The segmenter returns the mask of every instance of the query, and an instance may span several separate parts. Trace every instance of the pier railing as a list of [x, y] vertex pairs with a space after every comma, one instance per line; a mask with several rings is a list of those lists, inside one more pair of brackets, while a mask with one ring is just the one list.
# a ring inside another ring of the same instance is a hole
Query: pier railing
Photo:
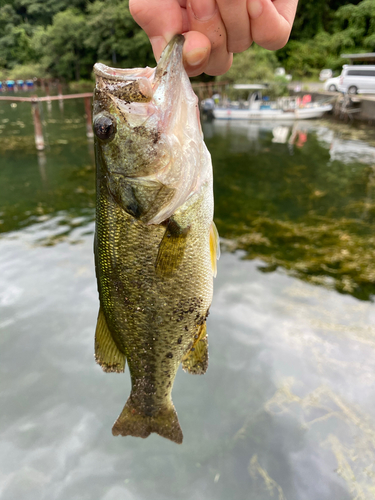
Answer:
[[86, 134], [89, 138], [93, 137], [92, 126], [92, 121], [91, 102], [93, 94], [93, 92], [89, 93], [69, 94], [65, 95], [60, 94], [52, 96], [49, 95], [40, 97], [36, 96], [27, 97], [13, 96], [0, 96], [0, 101], [25, 102], [30, 102], [31, 106], [34, 126], [34, 132], [36, 149], [40, 151], [45, 150], [45, 144], [43, 132], [43, 128], [39, 108], [39, 102], [45, 102], [49, 103], [52, 101], [58, 101], [62, 102], [67, 99], [84, 99], [86, 119]]
[[[58, 101], [62, 103], [64, 100], [71, 99], [84, 99], [86, 119], [86, 131], [87, 137], [91, 138], [93, 137], [92, 126], [92, 117], [91, 104], [93, 93], [91, 92], [86, 93], [70, 94], [63, 95], [61, 92], [61, 85], [59, 85], [59, 95], [33, 96], [27, 97], [11, 95], [5, 96], [0, 96], [0, 101], [23, 102], [30, 102], [32, 111], [36, 149], [40, 151], [45, 150], [45, 142], [43, 132], [43, 127], [39, 107], [39, 103], [44, 102], [50, 103], [53, 101]], [[200, 100], [210, 97], [216, 92], [222, 93], [229, 82], [193, 82], [192, 85]], [[46, 87], [47, 93], [48, 93], [49, 86]]]

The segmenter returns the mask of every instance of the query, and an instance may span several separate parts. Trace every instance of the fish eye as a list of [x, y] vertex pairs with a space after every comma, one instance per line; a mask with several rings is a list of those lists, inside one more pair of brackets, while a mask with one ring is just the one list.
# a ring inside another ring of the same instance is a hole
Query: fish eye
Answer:
[[108, 115], [101, 114], [94, 119], [93, 129], [95, 134], [99, 139], [103, 141], [107, 141], [112, 140], [114, 136], [116, 131], [116, 123], [112, 116], [108, 114]]

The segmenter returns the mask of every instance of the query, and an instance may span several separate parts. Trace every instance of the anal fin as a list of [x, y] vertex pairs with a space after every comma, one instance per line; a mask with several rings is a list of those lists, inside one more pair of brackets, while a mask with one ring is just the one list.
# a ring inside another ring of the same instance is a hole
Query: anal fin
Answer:
[[102, 368], [106, 372], [123, 372], [125, 368], [126, 359], [125, 355], [119, 350], [114, 341], [108, 327], [102, 308], [100, 306], [95, 335], [95, 357], [96, 361]]
[[182, 366], [183, 370], [188, 372], [192, 374], [203, 374], [207, 371], [208, 365], [208, 343], [206, 327], [205, 321], [201, 326], [197, 336], [197, 338], [189, 352], [185, 356], [182, 361]]

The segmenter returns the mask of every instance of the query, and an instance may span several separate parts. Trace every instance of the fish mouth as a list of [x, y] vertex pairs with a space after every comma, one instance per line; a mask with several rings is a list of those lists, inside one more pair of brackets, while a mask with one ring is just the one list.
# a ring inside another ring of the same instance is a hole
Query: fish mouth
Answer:
[[116, 82], [136, 82], [144, 78], [149, 79], [153, 87], [157, 86], [164, 78], [168, 72], [169, 69], [173, 67], [177, 71], [182, 70], [182, 48], [185, 40], [183, 35], [175, 35], [165, 48], [161, 56], [156, 68], [113, 68], [101, 63], [96, 63], [93, 69], [95, 76]]
[[133, 68], [129, 69], [125, 68], [113, 68], [101, 63], [96, 63], [93, 69], [94, 73], [97, 77], [101, 77], [110, 80], [119, 81], [117, 82], [126, 81], [135, 81], [142, 77], [149, 78], [154, 74], [155, 70], [156, 69], [147, 67], [145, 68]]

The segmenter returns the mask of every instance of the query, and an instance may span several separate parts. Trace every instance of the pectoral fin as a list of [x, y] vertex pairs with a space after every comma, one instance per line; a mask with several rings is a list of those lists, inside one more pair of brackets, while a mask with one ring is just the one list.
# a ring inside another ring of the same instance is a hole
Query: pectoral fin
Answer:
[[159, 247], [158, 253], [155, 266], [156, 268], [156, 272], [159, 276], [168, 277], [172, 275], [178, 268], [182, 260], [186, 246], [187, 236], [191, 227], [183, 228], [175, 221], [171, 218], [168, 223], [167, 227]]
[[96, 361], [102, 368], [106, 372], [123, 372], [125, 368], [126, 356], [120, 352], [113, 339], [108, 327], [102, 308], [100, 306], [98, 317], [95, 338], [95, 357]]
[[220, 255], [220, 248], [219, 235], [216, 226], [214, 222], [212, 222], [210, 230], [210, 251], [211, 261], [213, 276], [216, 277], [217, 273], [217, 260], [219, 259]]
[[198, 337], [189, 352], [185, 356], [182, 361], [182, 366], [183, 370], [188, 372], [192, 374], [203, 374], [207, 371], [208, 365], [208, 344], [206, 328], [206, 323], [203, 323], [200, 328], [198, 333]]

